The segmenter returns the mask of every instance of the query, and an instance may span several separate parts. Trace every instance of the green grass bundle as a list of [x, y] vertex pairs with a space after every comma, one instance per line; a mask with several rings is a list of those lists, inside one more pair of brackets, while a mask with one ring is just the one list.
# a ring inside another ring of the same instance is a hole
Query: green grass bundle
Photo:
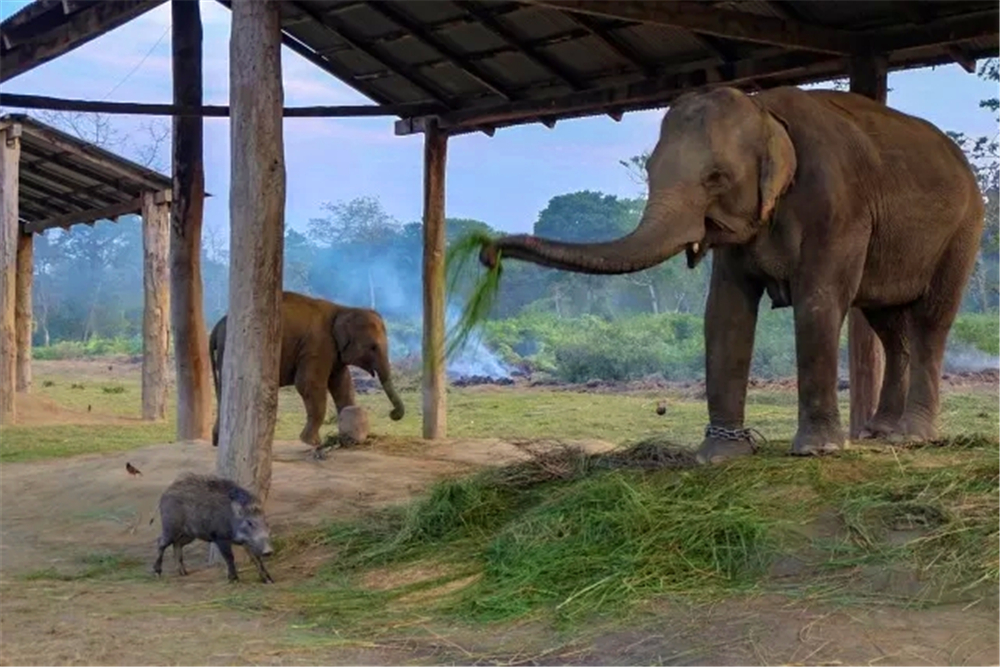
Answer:
[[[451, 356], [465, 345], [474, 330], [486, 320], [495, 302], [499, 289], [500, 274], [501, 270], [500, 255], [498, 250], [496, 265], [478, 277], [459, 320], [448, 334], [446, 356]], [[475, 265], [482, 249], [494, 241], [493, 237], [477, 230], [457, 239], [448, 250], [446, 257], [446, 269], [448, 276], [448, 293], [454, 294], [463, 275], [467, 274], [470, 259]]]

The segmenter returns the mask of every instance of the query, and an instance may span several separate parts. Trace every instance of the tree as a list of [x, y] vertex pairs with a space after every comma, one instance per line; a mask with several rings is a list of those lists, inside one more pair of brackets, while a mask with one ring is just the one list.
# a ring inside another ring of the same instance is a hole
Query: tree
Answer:
[[308, 235], [313, 241], [330, 248], [342, 250], [349, 245], [356, 261], [363, 262], [368, 284], [369, 307], [376, 309], [376, 284], [374, 267], [379, 253], [402, 231], [399, 222], [385, 211], [377, 197], [364, 196], [345, 202], [323, 204], [322, 208], [330, 214], [325, 217], [310, 219], [308, 227]]

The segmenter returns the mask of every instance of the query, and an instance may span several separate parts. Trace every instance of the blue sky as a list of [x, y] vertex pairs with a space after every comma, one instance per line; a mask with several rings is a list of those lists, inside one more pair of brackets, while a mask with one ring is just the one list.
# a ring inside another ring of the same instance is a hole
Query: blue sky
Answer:
[[[456, 137], [449, 142], [447, 193], [448, 216], [479, 218], [506, 232], [528, 231], [551, 196], [575, 190], [591, 189], [631, 197], [639, 191], [618, 162], [654, 144], [662, 110], [627, 114], [619, 124], [606, 117], [561, 122], [553, 131], [539, 124], [500, 130], [492, 139], [480, 134]], [[422, 137], [394, 137], [392, 118], [363, 119], [286, 119], [284, 124], [287, 179], [286, 224], [303, 231], [309, 218], [321, 215], [321, 204], [366, 195], [378, 196], [389, 212], [404, 222], [420, 220], [422, 196]], [[170, 8], [167, 2], [135, 20], [59, 58], [3, 84], [5, 92], [115, 101], [164, 102], [171, 101], [170, 36]], [[993, 115], [977, 107], [979, 99], [996, 94], [995, 87], [955, 65], [890, 74], [888, 104], [948, 129], [974, 134], [997, 133]], [[371, 103], [367, 99], [291, 51], [282, 48], [285, 106]], [[229, 130], [228, 119], [205, 119], [205, 161], [207, 190], [215, 195], [206, 201], [205, 224], [228, 238]], [[214, 0], [203, 0], [205, 103], [227, 104], [230, 12]], [[140, 124], [149, 120], [117, 115], [113, 120], [118, 131], [142, 139]], [[0, 18], [5, 18], [27, 4], [25, 0], [0, 0]], [[169, 169], [168, 145], [161, 155], [162, 168]]]

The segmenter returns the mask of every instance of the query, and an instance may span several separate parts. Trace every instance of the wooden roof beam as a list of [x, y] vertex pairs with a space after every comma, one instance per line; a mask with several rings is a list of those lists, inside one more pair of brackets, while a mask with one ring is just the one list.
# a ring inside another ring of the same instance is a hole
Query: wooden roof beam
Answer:
[[[527, 118], [558, 118], [599, 112], [608, 113], [605, 109], [612, 108], [616, 114], [636, 108], [647, 108], [664, 104], [678, 94], [691, 89], [722, 85], [745, 85], [754, 80], [791, 73], [844, 70], [847, 66], [846, 59], [825, 57], [819, 54], [783, 53], [772, 57], [749, 58], [722, 66], [717, 66], [714, 60], [704, 61], [701, 69], [692, 69], [693, 62], [679, 67], [676, 71], [633, 83], [574, 93], [552, 99], [519, 101], [499, 106], [455, 111], [438, 117], [439, 126], [451, 134], [465, 133], [469, 126], [499, 126], [521, 122]], [[396, 122], [396, 135], [406, 135], [421, 131], [421, 119], [405, 119]]]
[[120, 26], [163, 3], [166, 0], [117, 0], [113, 2], [95, 2], [72, 14], [67, 21], [40, 37], [33, 36], [31, 40], [18, 45], [17, 30], [11, 30], [12, 34], [4, 33], [4, 41], [12, 46], [0, 62], [0, 82], [6, 81], [56, 58]]
[[838, 55], [852, 53], [852, 35], [846, 32], [813, 26], [793, 21], [744, 12], [715, 9], [701, 2], [686, 0], [663, 0], [656, 2], [644, 2], [632, 0], [523, 0], [529, 3], [569, 12], [584, 13], [686, 29], [696, 33], [726, 38]]
[[297, 11], [310, 17], [319, 25], [339, 39], [349, 43], [355, 49], [365, 54], [383, 67], [390, 70], [435, 101], [449, 108], [455, 108], [448, 98], [449, 94], [445, 91], [440, 89], [432, 82], [423, 77], [411, 67], [393, 57], [388, 54], [380, 54], [378, 50], [368, 45], [364, 36], [357, 34], [339, 18], [325, 15], [310, 8], [309, 4], [289, 0], [289, 4], [293, 6]]
[[368, 5], [369, 9], [373, 10], [411, 33], [414, 37], [443, 55], [445, 59], [472, 79], [508, 101], [518, 98], [501, 83], [484, 68], [468, 60], [464, 56], [435, 36], [432, 31], [424, 29], [422, 25], [391, 4], [375, 2]]
[[530, 60], [563, 81], [574, 90], [580, 91], [588, 88], [587, 84], [578, 77], [575, 73], [568, 70], [550, 57], [521, 39], [511, 30], [498, 21], [492, 14], [484, 11], [478, 3], [467, 0], [454, 0], [457, 6], [476, 18], [484, 27], [509, 43], [515, 46]]
[[68, 213], [47, 218], [43, 220], [23, 223], [23, 233], [39, 233], [51, 228], [61, 227], [65, 228], [74, 224], [87, 224], [106, 219], [116, 221], [120, 216], [140, 213], [143, 201], [139, 198], [130, 201], [106, 207]]
[[636, 68], [646, 76], [654, 76], [656, 72], [654, 67], [644, 61], [642, 57], [623, 41], [593, 19], [590, 15], [582, 14], [567, 13], [566, 16], [575, 23], [581, 26], [611, 51]]
[[943, 18], [920, 25], [898, 28], [880, 29], [864, 32], [859, 39], [858, 53], [889, 53], [917, 48], [923, 48], [953, 44], [982, 37], [997, 36], [997, 25], [1000, 20], [1000, 8]]

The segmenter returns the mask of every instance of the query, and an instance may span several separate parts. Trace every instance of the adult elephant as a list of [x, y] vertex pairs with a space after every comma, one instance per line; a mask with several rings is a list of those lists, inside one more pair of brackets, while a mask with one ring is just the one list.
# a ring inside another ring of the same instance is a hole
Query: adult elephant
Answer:
[[744, 428], [745, 402], [759, 302], [766, 290], [775, 307], [793, 307], [798, 379], [798, 426], [791, 452], [805, 456], [840, 449], [845, 443], [836, 395], [839, 333], [850, 306], [860, 308], [886, 349], [886, 371], [877, 410], [863, 436], [918, 440], [936, 437], [935, 419], [939, 410], [939, 383], [945, 344], [975, 260], [984, 220], [983, 200], [968, 161], [953, 141], [932, 125], [855, 94], [781, 87], [750, 96], [729, 87], [678, 97], [662, 121], [659, 140], [647, 162], [649, 197], [639, 226], [627, 236], [605, 243], [571, 244], [525, 235], [504, 236], [481, 250], [480, 260], [493, 267], [499, 255], [568, 271], [596, 274], [622, 274], [647, 269], [685, 250], [691, 268], [712, 248], [714, 255], [704, 329], [709, 424], [697, 455], [702, 462], [750, 453], [753, 449], [751, 431]]
[[[338, 414], [346, 407], [355, 405], [355, 392], [348, 366], [359, 367], [380, 380], [383, 389], [392, 404], [391, 419], [401, 420], [406, 410], [392, 383], [386, 328], [380, 315], [372, 309], [346, 307], [332, 302], [285, 290], [281, 304], [282, 334], [279, 386], [295, 386], [306, 408], [307, 422], [300, 435], [301, 441], [314, 447], [320, 445], [319, 430], [326, 414], [328, 392], [332, 395]], [[209, 340], [209, 350], [218, 408], [221, 396], [221, 378], [224, 359], [227, 317], [223, 316], [212, 330]], [[213, 446], [218, 444], [219, 413], [218, 409], [212, 437]]]

